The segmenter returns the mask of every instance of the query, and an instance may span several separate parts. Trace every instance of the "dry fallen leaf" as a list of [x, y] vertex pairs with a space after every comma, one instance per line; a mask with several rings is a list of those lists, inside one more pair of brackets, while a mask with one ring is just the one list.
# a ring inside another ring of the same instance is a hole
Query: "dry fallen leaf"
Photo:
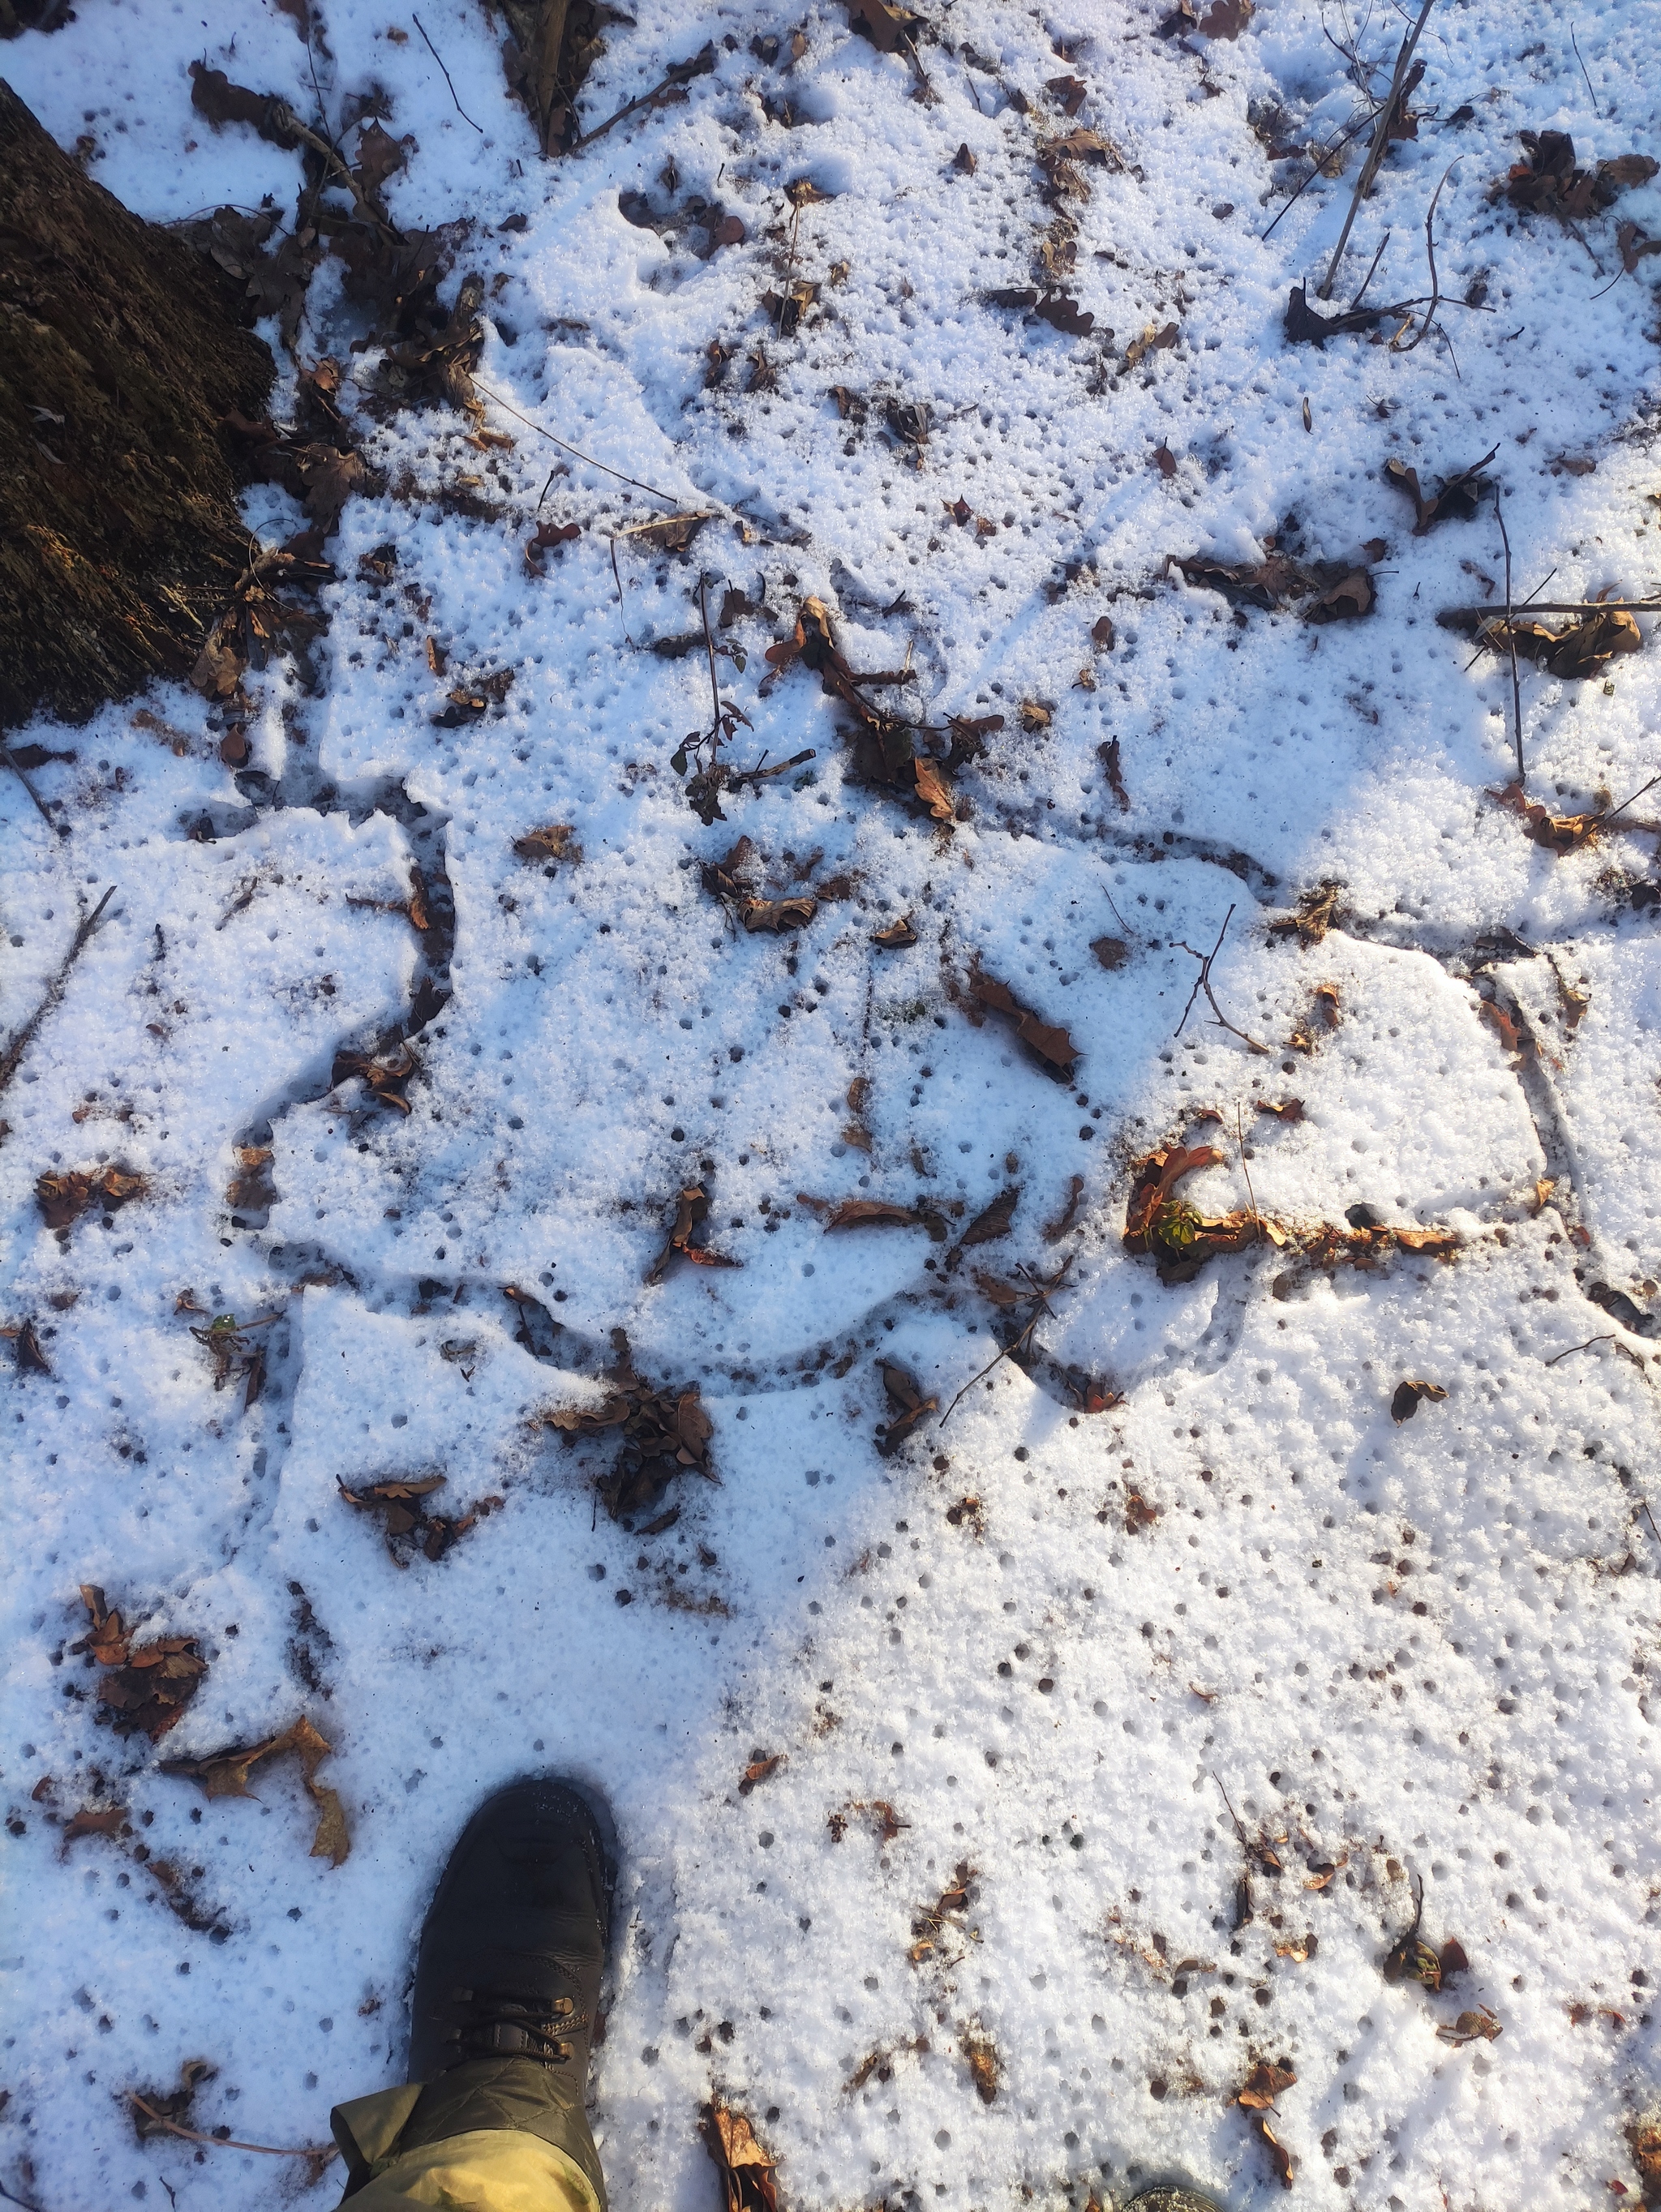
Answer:
[[873, 933], [871, 941], [879, 948], [891, 951], [912, 947], [918, 942], [917, 933], [910, 916], [900, 916], [893, 922]]
[[993, 1010], [1013, 1019], [1017, 1036], [1045, 1062], [1070, 1077], [1080, 1052], [1065, 1028], [1047, 1024], [1037, 1015], [1022, 1006], [1007, 987], [986, 974], [976, 961], [970, 971], [970, 989], [981, 1008]]
[[1390, 1410], [1393, 1420], [1398, 1425], [1414, 1417], [1421, 1401], [1439, 1401], [1446, 1400], [1447, 1391], [1440, 1386], [1424, 1381], [1408, 1379], [1399, 1383], [1391, 1399]]
[[983, 2103], [989, 2105], [995, 2100], [1000, 2083], [1001, 2063], [995, 2045], [984, 2033], [968, 2033], [964, 2035], [961, 2049], [968, 2063], [977, 2093]]
[[1238, 2093], [1236, 2100], [1238, 2105], [1250, 2110], [1265, 2110], [1273, 2108], [1275, 2097], [1283, 2090], [1295, 2085], [1298, 2077], [1292, 2069], [1265, 2061], [1259, 2061], [1253, 2067], [1245, 2084]]
[[94, 1585], [82, 1585], [80, 1592], [92, 1622], [91, 1632], [70, 1648], [76, 1653], [88, 1652], [100, 1667], [110, 1670], [98, 1686], [98, 1701], [112, 1710], [116, 1733], [127, 1735], [142, 1729], [154, 1743], [178, 1723], [209, 1672], [193, 1637], [165, 1637], [136, 1647], [119, 1613], [106, 1610], [103, 1590]]
[[526, 862], [579, 863], [583, 856], [583, 848], [575, 841], [574, 824], [550, 824], [526, 832], [514, 841], [513, 849], [517, 857]]
[[[757, 2139], [751, 2124], [743, 2114], [715, 2100], [704, 2108], [699, 2129], [720, 2179], [725, 2212], [778, 2212], [775, 2162]], [[881, 0], [864, 0], [867, 6], [881, 5]]]
[[336, 1790], [315, 1781], [317, 1767], [332, 1754], [331, 1746], [304, 1717], [283, 1733], [249, 1747], [234, 1747], [193, 1759], [176, 1759], [161, 1762], [161, 1772], [198, 1781], [209, 1799], [252, 1796], [248, 1778], [254, 1765], [292, 1754], [299, 1759], [305, 1788], [319, 1811], [310, 1855], [327, 1857], [335, 1867], [344, 1863], [350, 1849], [344, 1808]]

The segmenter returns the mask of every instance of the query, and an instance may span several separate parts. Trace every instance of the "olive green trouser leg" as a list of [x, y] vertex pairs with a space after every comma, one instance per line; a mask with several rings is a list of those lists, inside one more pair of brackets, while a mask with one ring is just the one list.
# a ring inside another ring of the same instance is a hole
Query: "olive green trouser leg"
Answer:
[[433, 2082], [386, 2090], [335, 2108], [330, 2120], [347, 2166], [346, 2200], [356, 2212], [406, 2212], [406, 2208], [436, 2207], [446, 2212], [608, 2212], [603, 2179], [581, 2101], [581, 2086], [526, 2059], [484, 2059], [456, 2067]]

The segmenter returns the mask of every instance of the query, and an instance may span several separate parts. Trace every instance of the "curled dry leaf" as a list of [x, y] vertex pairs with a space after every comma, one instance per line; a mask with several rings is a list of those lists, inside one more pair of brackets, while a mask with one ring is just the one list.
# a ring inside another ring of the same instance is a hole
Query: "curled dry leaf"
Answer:
[[1163, 1506], [1152, 1503], [1134, 1489], [1126, 1489], [1125, 1495], [1124, 1525], [1127, 1534], [1134, 1534], [1153, 1526], [1164, 1511]]
[[1398, 1425], [1414, 1417], [1421, 1401], [1439, 1402], [1445, 1400], [1448, 1394], [1445, 1388], [1422, 1380], [1405, 1379], [1396, 1388], [1390, 1404], [1392, 1419]]
[[318, 1766], [332, 1753], [331, 1746], [304, 1717], [283, 1732], [251, 1746], [234, 1747], [196, 1759], [162, 1761], [162, 1772], [196, 1781], [209, 1799], [252, 1796], [248, 1778], [255, 1765], [291, 1755], [299, 1759], [305, 1789], [319, 1812], [310, 1856], [327, 1857], [335, 1867], [344, 1863], [350, 1852], [350, 1838], [343, 1806], [336, 1790], [315, 1781]]
[[41, 1346], [33, 1321], [27, 1317], [15, 1330], [15, 1363], [19, 1372], [32, 1372], [50, 1377], [52, 1371]]
[[851, 1801], [828, 1816], [827, 1825], [834, 1842], [840, 1843], [846, 1834], [851, 1815], [867, 1815], [868, 1824], [876, 1840], [885, 1845], [893, 1841], [911, 1825], [899, 1817], [891, 1802], [879, 1799], [873, 1801]]
[[1061, 1211], [1052, 1220], [1043, 1224], [1041, 1233], [1045, 1242], [1053, 1243], [1061, 1240], [1073, 1226], [1086, 1186], [1083, 1176], [1076, 1173], [1069, 1178], [1068, 1194]]
[[1387, 462], [1383, 472], [1384, 481], [1402, 492], [1413, 501], [1415, 515], [1414, 536], [1424, 536], [1439, 523], [1452, 520], [1472, 521], [1495, 488], [1482, 473], [1499, 452], [1497, 446], [1477, 462], [1444, 480], [1435, 494], [1427, 497], [1421, 490], [1416, 470], [1396, 458]]
[[1291, 2069], [1265, 2061], [1259, 2061], [1253, 2067], [1245, 2084], [1238, 2093], [1235, 2101], [1249, 2111], [1273, 2109], [1275, 2097], [1283, 2090], [1295, 2085], [1298, 2076]]
[[883, 928], [873, 933], [871, 942], [881, 949], [890, 951], [911, 948], [918, 942], [917, 933], [909, 915], [904, 915]]
[[964, 1247], [975, 1246], [1001, 1239], [1008, 1235], [1020, 1194], [1019, 1187], [1007, 1187], [976, 1217], [963, 1231], [960, 1242]]
[[1279, 917], [1268, 925], [1270, 935], [1296, 935], [1305, 946], [1318, 945], [1336, 921], [1342, 885], [1334, 881], [1325, 881], [1299, 896], [1294, 914]]
[[1179, 325], [1172, 319], [1162, 326], [1150, 324], [1138, 337], [1130, 341], [1126, 350], [1125, 367], [1134, 369], [1150, 351], [1170, 349], [1176, 345], [1179, 334]]
[[429, 1561], [436, 1563], [478, 1522], [502, 1506], [505, 1500], [495, 1494], [480, 1499], [462, 1516], [453, 1517], [429, 1512], [423, 1501], [446, 1482], [444, 1475], [435, 1474], [414, 1480], [392, 1479], [351, 1489], [343, 1483], [337, 1485], [343, 1500], [354, 1507], [380, 1512], [389, 1553], [397, 1565], [406, 1568], [414, 1552], [420, 1551]]
[[1373, 330], [1386, 313], [1393, 311], [1384, 308], [1354, 308], [1328, 316], [1317, 313], [1307, 301], [1305, 287], [1302, 283], [1292, 287], [1284, 319], [1285, 335], [1291, 344], [1311, 343], [1323, 349], [1328, 339], [1338, 335]]
[[889, 1455], [928, 1413], [939, 1411], [938, 1398], [925, 1395], [914, 1375], [893, 1362], [881, 1361], [879, 1364], [885, 1392], [892, 1411], [887, 1423], [879, 1425], [879, 1449], [885, 1455]]
[[345, 1050], [337, 1052], [330, 1077], [332, 1088], [356, 1077], [364, 1080], [373, 1103], [387, 1105], [408, 1117], [412, 1109], [403, 1094], [404, 1087], [420, 1065], [411, 1047], [405, 1042], [384, 1056], [376, 1056]]
[[649, 1285], [660, 1281], [674, 1259], [681, 1256], [695, 1265], [726, 1268], [738, 1267], [742, 1263], [709, 1249], [701, 1238], [696, 1243], [693, 1239], [708, 1220], [710, 1201], [702, 1185], [687, 1186], [678, 1194], [676, 1214], [664, 1246], [648, 1268], [645, 1279]]
[[806, 927], [813, 918], [818, 909], [818, 900], [811, 896], [789, 897], [775, 901], [755, 898], [744, 899], [738, 908], [745, 930], [752, 933], [764, 930], [777, 933]]
[[1500, 2022], [1489, 2008], [1484, 2005], [1476, 2009], [1462, 2011], [1451, 2025], [1445, 2024], [1436, 2029], [1437, 2039], [1454, 2047], [1462, 2047], [1477, 2040], [1494, 2041], [1503, 2032]]
[[787, 1760], [787, 1753], [770, 1754], [761, 1749], [754, 1752], [738, 1785], [739, 1794], [742, 1796], [748, 1796], [760, 1784], [769, 1779]]
[[1370, 613], [1377, 603], [1370, 574], [1363, 568], [1353, 568], [1316, 594], [1305, 610], [1304, 619], [1310, 623], [1324, 623], [1337, 620], [1360, 618]]
[[857, 1227], [884, 1226], [923, 1226], [924, 1216], [916, 1209], [889, 1201], [850, 1197], [842, 1201], [825, 1222], [825, 1232]]
[[551, 824], [529, 830], [514, 841], [513, 849], [516, 856], [525, 862], [579, 863], [583, 856], [583, 848], [575, 841], [574, 824]]
[[971, 2032], [964, 2034], [960, 2047], [969, 2067], [977, 2094], [983, 2103], [989, 2105], [996, 2100], [1001, 2077], [1001, 2059], [995, 2045], [985, 2033]]
[[[778, 2212], [775, 2162], [757, 2139], [751, 2123], [741, 2113], [715, 2099], [703, 2109], [699, 2130], [720, 2178], [725, 2212]], [[882, 5], [882, 0], [864, 0], [867, 6]]]
[[1607, 209], [1623, 191], [1648, 181], [1658, 173], [1658, 162], [1650, 156], [1629, 154], [1599, 161], [1591, 170], [1578, 165], [1573, 138], [1561, 131], [1518, 132], [1526, 154], [1494, 188], [1491, 197], [1506, 198], [1523, 211], [1555, 214], [1567, 222], [1580, 222]]
[[1255, 2126], [1269, 2153], [1277, 2177], [1285, 2189], [1290, 2190], [1294, 2185], [1294, 2167], [1290, 2154], [1273, 2132], [1265, 2116], [1259, 2112], [1255, 2117]]

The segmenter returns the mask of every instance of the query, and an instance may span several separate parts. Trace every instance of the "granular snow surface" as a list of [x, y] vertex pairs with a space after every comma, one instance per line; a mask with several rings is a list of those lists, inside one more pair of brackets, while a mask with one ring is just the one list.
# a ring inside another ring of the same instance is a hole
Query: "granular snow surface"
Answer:
[[[591, 2108], [617, 2212], [710, 2212], [718, 2185], [696, 2132], [712, 2094], [742, 2106], [776, 2160], [789, 2212], [1116, 2204], [1184, 2177], [1241, 2212], [1282, 2201], [1271, 2144], [1234, 2099], [1259, 2060], [1295, 2074], [1268, 2118], [1298, 2202], [1454, 2212], [1638, 2201], [1642, 2125], [1654, 2122], [1660, 1532], [1645, 1504], [1656, 1468], [1661, 1121], [1656, 823], [1641, 800], [1560, 858], [1492, 796], [1514, 775], [1510, 669], [1436, 614], [1504, 594], [1494, 501], [1422, 537], [1391, 458], [1427, 489], [1496, 447], [1518, 597], [1654, 596], [1657, 260], [1621, 258], [1617, 222], [1661, 232], [1661, 186], [1571, 228], [1491, 198], [1528, 129], [1569, 131], [1582, 161], [1660, 151], [1653, 19], [1593, 0], [1568, 19], [1505, 0], [1443, 0], [1421, 46], [1416, 135], [1361, 209], [1333, 303], [1421, 301], [1323, 349], [1287, 342], [1288, 289], [1316, 289], [1360, 157], [1287, 204], [1323, 144], [1365, 112], [1342, 50], [1354, 36], [1376, 92], [1407, 20], [1266, 0], [1238, 37], [1160, 36], [1161, 11], [928, 7], [915, 65], [850, 32], [845, 8], [662, 1], [617, 20], [581, 100], [587, 128], [710, 39], [715, 65], [578, 154], [545, 163], [502, 76], [500, 24], [462, 0], [411, 21], [343, 0], [294, 15], [95, 0], [52, 36], [25, 33], [4, 68], [92, 173], [141, 215], [168, 222], [269, 194], [286, 211], [298, 159], [192, 109], [194, 58], [338, 128], [350, 100], [385, 94], [408, 164], [386, 187], [398, 223], [468, 225], [446, 283], [486, 281], [482, 447], [465, 414], [369, 406], [378, 354], [325, 264], [312, 286], [297, 357], [344, 365], [342, 404], [378, 474], [331, 540], [328, 635], [249, 676], [252, 774], [221, 764], [225, 715], [184, 686], [9, 739], [74, 752], [0, 785], [8, 846], [2, 1019], [17, 1032], [115, 885], [3, 1101], [3, 1313], [51, 1370], [7, 1378], [6, 1905], [0, 2179], [42, 2211], [331, 2201], [300, 2160], [138, 2141], [128, 2094], [216, 2068], [192, 2124], [291, 2147], [326, 2140], [332, 2103], [402, 2080], [406, 1992], [423, 1911], [449, 1843], [486, 1791], [552, 1768], [603, 1789], [624, 1848], [605, 2039]], [[1652, 617], [1644, 647], [1583, 681], [1520, 680], [1530, 797], [1565, 815], [1620, 802], [1660, 769]], [[859, 779], [834, 698], [764, 660], [814, 595], [855, 671], [905, 672], [873, 696], [940, 733], [950, 718], [1003, 718], [952, 778], [954, 819]], [[623, 1331], [654, 1384], [697, 1387], [715, 1480], [684, 1473], [656, 1508], [614, 1521], [595, 1488], [616, 1447], [545, 1417], [600, 1406]], [[155, 1747], [102, 1727], [79, 1583], [210, 1670], [180, 1724]], [[1275, 1226], [1175, 1283], [1122, 1242], [1135, 1162], [1173, 1142], [1214, 1146], [1193, 1204]], [[332, 1748], [318, 1779], [340, 1793], [350, 1856], [308, 1856], [314, 1816], [296, 1769], [208, 1801], [163, 1759], [256, 1743], [307, 1717]], [[1070, 291], [1083, 336], [990, 304], [1055, 221], [1036, 150], [1093, 129]], [[1376, 610], [1313, 625], [1188, 582], [1166, 556], [1364, 566]], [[742, 764], [813, 758], [735, 793], [707, 827], [670, 762], [710, 709], [702, 578]], [[429, 1509], [496, 1501], [442, 1558], [393, 1556], [341, 1487], [442, 1474]], [[739, 927], [700, 866], [751, 839], [750, 889], [818, 892], [812, 919], [781, 934]], [[43, 1224], [36, 1176], [115, 1164], [144, 1194]], [[995, 1013], [970, 1019], [972, 970], [1071, 1035], [1069, 1078]], [[261, 1322], [264, 1390], [214, 1389], [215, 1314]], [[1469, 1965], [1438, 1991], [1381, 1972], [1423, 1889], [1421, 1936]], [[1312, 1255], [1321, 1224], [1448, 1233], [1364, 1267]], [[678, 1192], [701, 1182], [710, 1249], [648, 1281]], [[406, 1115], [334, 1057], [412, 1036]], [[1055, 1276], [1024, 1356], [979, 1280]], [[885, 1361], [939, 1402], [885, 1454]], [[636, 533], [666, 501], [710, 518], [684, 555]], [[1445, 306], [1411, 347], [1428, 280], [1423, 235], [1435, 188]], [[445, 694], [508, 669], [506, 698], [461, 727]], [[832, 1231], [830, 1209], [867, 1197], [933, 1218]], [[526, 863], [514, 842], [568, 824], [581, 857]], [[268, 542], [305, 519], [257, 487], [246, 518]], [[709, 251], [692, 198], [719, 201], [746, 232]], [[818, 286], [799, 329], [760, 304], [788, 281]], [[1300, 896], [1336, 885], [1323, 939], [1290, 923]], [[536, 520], [582, 526], [542, 563], [522, 550]], [[964, 1229], [1015, 1192], [1005, 1235], [964, 1249]], [[123, 1808], [126, 1832], [66, 1833], [81, 1809]]]

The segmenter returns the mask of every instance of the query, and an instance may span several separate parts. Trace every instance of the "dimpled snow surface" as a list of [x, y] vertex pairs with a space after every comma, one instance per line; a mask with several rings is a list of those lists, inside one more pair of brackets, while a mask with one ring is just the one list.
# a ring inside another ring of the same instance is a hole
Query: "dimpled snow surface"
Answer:
[[[1280, 0], [1188, 5], [575, 4], [545, 157], [508, 18], [468, 1], [293, 0], [210, 16], [160, 0], [83, 0], [0, 49], [7, 81], [97, 181], [243, 278], [280, 371], [269, 425], [233, 425], [253, 564], [189, 682], [6, 737], [1, 1157], [7, 1458], [0, 2184], [40, 2211], [331, 2203], [342, 2170], [230, 2146], [326, 2146], [330, 2104], [401, 2081], [416, 1935], [447, 1850], [484, 1794], [526, 1772], [563, 1771], [610, 1800], [622, 1863], [592, 2119], [617, 2212], [715, 2212], [699, 2113], [714, 2100], [752, 2124], [788, 2212], [1099, 2210], [1163, 2184], [1245, 2207], [1502, 2212], [1658, 2201], [1656, 1389], [1661, 1376], [1661, 759], [1653, 601], [1661, 585], [1654, 17], [1439, 0], [1390, 94], [1416, 16]], [[38, 438], [72, 467], [76, 429], [40, 400]], [[1323, 291], [1372, 141], [1384, 155]]]

